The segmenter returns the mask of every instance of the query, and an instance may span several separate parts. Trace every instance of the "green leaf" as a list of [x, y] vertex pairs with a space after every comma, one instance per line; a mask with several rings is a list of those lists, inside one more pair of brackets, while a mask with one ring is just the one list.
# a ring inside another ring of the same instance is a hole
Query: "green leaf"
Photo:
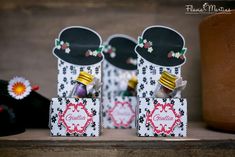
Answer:
[[103, 48], [102, 44], [97, 50], [97, 52], [100, 52], [98, 53], [102, 52]]
[[58, 46], [60, 45], [60, 43], [59, 39], [55, 39], [55, 45]]
[[104, 48], [107, 49], [109, 45], [104, 45]]
[[182, 49], [179, 53], [182, 55], [186, 53], [187, 49], [188, 48], [182, 48]]
[[140, 35], [138, 38], [138, 44], [142, 44], [143, 43], [143, 39]]

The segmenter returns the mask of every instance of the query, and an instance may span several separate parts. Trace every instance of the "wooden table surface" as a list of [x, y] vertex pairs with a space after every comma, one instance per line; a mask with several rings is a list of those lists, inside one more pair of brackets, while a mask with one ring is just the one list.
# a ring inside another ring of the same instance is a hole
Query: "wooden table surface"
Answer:
[[52, 137], [51, 138], [49, 129], [27, 129], [26, 132], [19, 134], [10, 136], [0, 137], [0, 141], [5, 140], [10, 141], [30, 141], [34, 140], [41, 141], [61, 141], [65, 140], [80, 141], [102, 141], [106, 142], [111, 141], [190, 141], [211, 140], [235, 140], [235, 134], [227, 133], [220, 132], [207, 129], [206, 130], [206, 126], [202, 123], [189, 123], [188, 128], [188, 136], [184, 138], [167, 137], [140, 137], [136, 136], [136, 129], [103, 129], [102, 132], [101, 136], [97, 137]]
[[102, 129], [102, 135], [98, 137], [50, 137], [48, 129], [29, 129], [25, 132], [21, 134], [10, 136], [0, 137], [0, 156], [27, 156], [31, 157], [54, 156], [60, 157], [61, 156], [108, 156], [150, 156], [171, 156], [188, 156], [235, 156], [235, 134], [225, 133], [210, 130], [206, 129], [204, 123], [189, 123], [188, 130], [188, 136], [184, 138], [156, 137], [137, 137], [135, 133], [136, 129], [123, 129], [119, 130], [111, 129]]

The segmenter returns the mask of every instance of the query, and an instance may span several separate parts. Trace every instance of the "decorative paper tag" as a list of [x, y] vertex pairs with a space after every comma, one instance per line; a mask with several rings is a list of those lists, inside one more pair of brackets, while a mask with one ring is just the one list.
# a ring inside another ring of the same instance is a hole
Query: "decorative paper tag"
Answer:
[[163, 133], [167, 135], [168, 135], [173, 132], [173, 128], [174, 129], [176, 125], [179, 125], [181, 121], [180, 116], [181, 118], [180, 114], [177, 114], [173, 107], [173, 104], [168, 103], [164, 104], [161, 104], [159, 103], [154, 105], [154, 109], [151, 111], [146, 113], [147, 119], [147, 121], [145, 122], [149, 123], [153, 127], [153, 131], [157, 134]]
[[138, 100], [139, 104], [138, 107], [137, 120], [138, 136], [144, 136], [146, 137], [150, 136], [154, 136], [156, 137], [161, 136], [166, 137], [164, 136], [181, 137], [185, 137], [187, 133], [187, 103], [186, 99], [180, 98], [139, 98]]
[[[114, 129], [123, 128], [121, 129], [128, 128], [136, 128], [135, 124], [135, 111], [137, 103], [137, 98], [135, 97], [120, 96], [116, 97], [103, 97], [102, 105], [103, 105], [102, 109], [103, 115], [102, 113], [103, 124], [104, 128], [116, 128]], [[134, 113], [134, 118], [132, 118], [132, 117]], [[121, 123], [122, 121], [122, 125]]]
[[50, 123], [51, 135], [54, 136], [88, 136], [92, 137], [101, 135], [100, 134], [100, 100], [98, 99], [84, 98], [64, 98], [58, 97], [60, 98], [52, 98], [50, 109]]
[[126, 101], [124, 102], [116, 101], [114, 107], [108, 111], [109, 116], [110, 116], [114, 123], [114, 126], [119, 127], [126, 127], [130, 126], [131, 123], [135, 117], [135, 111], [133, 110], [131, 105], [130, 102]]
[[82, 134], [84, 133], [87, 127], [92, 121], [92, 114], [87, 111], [89, 110], [86, 109], [84, 104], [80, 103], [76, 104], [70, 103], [66, 105], [66, 108], [61, 115], [61, 113], [58, 114], [59, 118], [58, 123], [58, 126], [61, 122], [65, 127], [67, 132], [71, 134], [71, 133], [75, 133]]

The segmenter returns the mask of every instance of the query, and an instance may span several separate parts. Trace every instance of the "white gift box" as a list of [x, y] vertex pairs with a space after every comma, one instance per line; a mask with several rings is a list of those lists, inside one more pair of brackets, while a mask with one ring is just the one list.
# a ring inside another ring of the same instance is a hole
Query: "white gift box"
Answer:
[[[128, 81], [131, 77], [132, 76], [136, 74], [136, 70], [126, 70], [118, 68], [109, 63], [108, 61], [104, 60], [103, 63], [103, 94], [102, 111], [103, 115], [102, 117], [103, 127], [106, 128], [135, 128], [135, 113], [132, 113], [136, 111], [135, 110], [137, 104], [136, 97], [124, 97], [118, 96], [122, 91], [126, 90]], [[124, 111], [124, 108], [128, 109], [126, 110], [128, 111]], [[113, 108], [114, 112], [110, 112]], [[123, 114], [126, 113], [126, 115], [121, 115], [119, 114]]]
[[[187, 104], [186, 99], [181, 99], [181, 94], [176, 95], [177, 98], [170, 99], [158, 98], [154, 98], [154, 92], [158, 83], [157, 81], [160, 77], [163, 71], [167, 71], [179, 77], [181, 76], [181, 67], [169, 67], [159, 66], [155, 64], [149, 62], [143, 58], [138, 54], [138, 76], [137, 74], [138, 79], [137, 92], [138, 97], [137, 128], [138, 136], [167, 136], [182, 137], [186, 136], [187, 122]], [[176, 115], [182, 114], [180, 113], [185, 113], [181, 116], [178, 121]], [[151, 113], [147, 115], [147, 111]], [[160, 104], [157, 106], [157, 102]], [[173, 126], [172, 123], [176, 123]], [[175, 110], [175, 115], [173, 114]], [[173, 103], [171, 103], [173, 99]], [[162, 112], [159, 111], [162, 110]]]
[[103, 108], [102, 113], [103, 111], [103, 124], [104, 128], [135, 128], [136, 106], [137, 102], [137, 98], [135, 97], [114, 97], [110, 98], [106, 97], [103, 99]]
[[[50, 111], [50, 127], [52, 136], [99, 136], [101, 131], [100, 125], [101, 121], [100, 117], [101, 105], [100, 101], [101, 93], [101, 89], [99, 92], [99, 99], [84, 98], [80, 99], [73, 98], [69, 98], [70, 93], [75, 84], [75, 81], [81, 71], [85, 71], [91, 74], [97, 78], [101, 80], [101, 62], [94, 65], [86, 66], [81, 66], [68, 63], [58, 59], [58, 98], [53, 98], [51, 102]], [[64, 113], [64, 121], [61, 120], [60, 115]], [[86, 125], [82, 126], [84, 130], [81, 131], [81, 127], [84, 123], [88, 123]], [[67, 114], [69, 114], [71, 118], [70, 119], [66, 119]], [[80, 116], [84, 120], [77, 120]], [[76, 111], [72, 112], [73, 111], [76, 107]], [[67, 128], [72, 128], [74, 128], [71, 130]], [[97, 115], [93, 115], [94, 112]], [[74, 127], [75, 126], [81, 126], [79, 127]]]
[[123, 128], [135, 128], [135, 109], [137, 104], [136, 97], [130, 96], [121, 96], [127, 89], [128, 85], [128, 81], [134, 76], [136, 76], [136, 59], [137, 55], [134, 51], [134, 47], [136, 46], [136, 41], [132, 38], [126, 35], [116, 34], [109, 37], [105, 43], [105, 48], [104, 53], [105, 59], [103, 62], [103, 91], [102, 96], [103, 94], [102, 103], [102, 120], [104, 128], [116, 128], [114, 129]]
[[[177, 92], [174, 98], [155, 98], [155, 90], [161, 86], [157, 83], [160, 78], [163, 71], [166, 71], [180, 78], [181, 76], [181, 66], [186, 62], [185, 53], [187, 49], [185, 46], [185, 42], [183, 36], [175, 30], [168, 27], [162, 26], [150, 26], [144, 30], [142, 34], [138, 40], [138, 44], [135, 49], [138, 56], [137, 63], [137, 76], [138, 80], [137, 91], [138, 102], [137, 121], [137, 132], [138, 136], [167, 136], [182, 137], [186, 136], [187, 124], [187, 102], [185, 98], [181, 98], [181, 92]], [[179, 56], [174, 56], [177, 54]]]
[[100, 130], [100, 107], [101, 89], [96, 91], [99, 95], [96, 99], [92, 98], [71, 98], [71, 94], [72, 90], [76, 84], [76, 81], [80, 73], [80, 72], [84, 71], [90, 74], [95, 78], [101, 82], [101, 72], [103, 57], [102, 51], [103, 47], [101, 44], [102, 42], [100, 35], [96, 32], [88, 28], [80, 26], [72, 26], [64, 29], [60, 32], [58, 37], [55, 41], [55, 46], [53, 50], [53, 54], [58, 58], [58, 65], [57, 90], [58, 98], [52, 98], [50, 109], [50, 121], [49, 125], [51, 130], [51, 136], [99, 136]]
[[[137, 89], [138, 101], [137, 124], [137, 132], [138, 136], [167, 136], [182, 137], [186, 136], [187, 122], [187, 103], [186, 99], [180, 98], [181, 94], [176, 95], [177, 98], [170, 99], [170, 98], [165, 99], [163, 98], [154, 98], [154, 91], [158, 83], [157, 81], [160, 77], [163, 71], [167, 71], [179, 77], [181, 76], [181, 67], [169, 67], [159, 66], [155, 64], [149, 62], [139, 55], [138, 56], [138, 82]], [[177, 117], [173, 114], [172, 110], [175, 111], [176, 115], [184, 114], [180, 116], [179, 120], [177, 122]], [[152, 113], [151, 118], [146, 118], [151, 115], [149, 113], [147, 117], [147, 112]], [[155, 106], [159, 103], [158, 109], [155, 109]], [[174, 126], [170, 124], [175, 123]], [[160, 112], [161, 109], [164, 112]], [[165, 104], [170, 104], [168, 105]], [[171, 117], [169, 118], [166, 117]]]
[[98, 99], [84, 98], [52, 98], [50, 112], [51, 135], [54, 136], [99, 136], [100, 132], [100, 100]]
[[164, 99], [165, 98], [140, 98], [138, 99], [139, 103], [138, 105], [137, 126], [137, 132], [138, 136], [164, 136], [181, 137], [185, 137], [187, 132], [187, 103], [186, 99], [176, 98], [171, 98], [173, 99], [168, 98]]

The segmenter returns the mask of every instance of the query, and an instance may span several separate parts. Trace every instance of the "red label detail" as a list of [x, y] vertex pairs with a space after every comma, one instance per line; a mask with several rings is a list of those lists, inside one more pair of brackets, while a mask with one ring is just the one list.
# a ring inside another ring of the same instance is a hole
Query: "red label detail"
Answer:
[[154, 128], [153, 129], [156, 134], [163, 133], [164, 133], [168, 135], [173, 132], [173, 130], [181, 121], [180, 117], [181, 118], [180, 114], [177, 114], [173, 107], [175, 105], [170, 103], [162, 104], [159, 103], [154, 105], [154, 109], [149, 113], [148, 111], [146, 114], [146, 118], [147, 118], [146, 122], [151, 124], [150, 125]]
[[134, 120], [135, 116], [135, 111], [133, 110], [131, 105], [130, 102], [122, 102], [119, 101], [115, 102], [115, 104], [113, 108], [108, 111], [108, 114], [111, 118], [114, 124], [114, 126], [119, 127], [126, 127], [130, 126], [131, 122]]
[[58, 123], [58, 124], [62, 124], [61, 123], [65, 126], [66, 130], [66, 132], [70, 133], [70, 134], [74, 133], [83, 134], [86, 130], [87, 126], [93, 121], [92, 117], [93, 115], [89, 113], [87, 109], [86, 109], [84, 104], [80, 103], [78, 104], [74, 104], [70, 103], [66, 105], [66, 109], [61, 113], [58, 113], [59, 118]]

